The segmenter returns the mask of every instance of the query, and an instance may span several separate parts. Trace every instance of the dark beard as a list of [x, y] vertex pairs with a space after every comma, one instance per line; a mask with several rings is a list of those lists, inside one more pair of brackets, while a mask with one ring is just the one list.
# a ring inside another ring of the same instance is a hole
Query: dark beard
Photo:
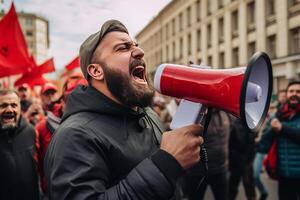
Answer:
[[300, 99], [296, 96], [291, 96], [293, 97], [289, 97], [293, 99], [293, 100], [297, 99], [297, 103], [295, 105], [293, 102], [293, 105], [289, 99], [288, 101], [289, 107], [293, 109], [294, 109], [299, 105]]
[[[149, 106], [151, 104], [153, 96], [154, 96], [154, 90], [152, 86], [150, 86], [148, 80], [148, 86], [144, 87], [135, 83], [131, 78], [130, 74], [127, 75], [118, 70], [113, 70], [108, 67], [105, 63], [101, 63], [104, 73], [108, 88], [113, 95], [122, 103], [130, 107], [134, 106], [145, 107]], [[134, 66], [133, 65], [137, 66], [138, 62], [134, 62], [129, 66], [129, 71], [131, 71]]]

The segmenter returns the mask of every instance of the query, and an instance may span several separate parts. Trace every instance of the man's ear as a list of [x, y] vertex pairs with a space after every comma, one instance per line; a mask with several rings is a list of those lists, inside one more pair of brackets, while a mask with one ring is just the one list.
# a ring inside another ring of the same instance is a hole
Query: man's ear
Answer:
[[90, 76], [95, 79], [100, 81], [104, 80], [104, 73], [102, 67], [98, 64], [91, 64], [87, 67], [87, 71]]

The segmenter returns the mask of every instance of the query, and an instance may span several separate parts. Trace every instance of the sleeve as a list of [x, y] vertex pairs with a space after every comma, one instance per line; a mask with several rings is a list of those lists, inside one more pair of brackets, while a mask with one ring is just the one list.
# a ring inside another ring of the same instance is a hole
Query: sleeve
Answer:
[[290, 126], [287, 124], [283, 122], [282, 129], [280, 135], [281, 137], [281, 135], [292, 140], [297, 143], [300, 144], [300, 127], [294, 127]]
[[111, 172], [109, 167], [108, 142], [100, 141], [98, 137], [73, 128], [60, 132], [58, 131], [53, 138], [48, 149], [45, 162], [45, 171], [48, 179], [50, 198], [58, 200], [63, 199], [81, 200], [86, 199], [103, 199], [107, 200], [112, 199], [116, 200], [123, 199], [170, 199], [173, 195], [175, 187], [154, 163], [152, 159], [146, 158], [130, 171], [126, 177], [113, 186], [109, 186], [110, 182]]
[[44, 159], [43, 152], [46, 152], [46, 150], [43, 144], [43, 140], [44, 134], [43, 129], [47, 128], [46, 127], [46, 120], [44, 119], [35, 126], [35, 128], [37, 133], [36, 140], [36, 149], [37, 149], [36, 153], [36, 157], [37, 167], [40, 183], [41, 188], [43, 193], [46, 193], [47, 191], [47, 183], [44, 173]]
[[268, 153], [268, 152], [272, 145], [274, 137], [277, 134], [273, 132], [270, 127], [270, 124], [273, 118], [274, 117], [270, 118], [266, 124], [266, 125], [262, 133], [262, 135], [258, 145], [258, 152], [261, 153]]

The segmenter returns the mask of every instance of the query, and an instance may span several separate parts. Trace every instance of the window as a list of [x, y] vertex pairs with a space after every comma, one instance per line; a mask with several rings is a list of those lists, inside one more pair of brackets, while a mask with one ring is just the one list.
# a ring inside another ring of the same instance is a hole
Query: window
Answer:
[[30, 18], [26, 18], [25, 20], [25, 24], [30, 26], [33, 25], [33, 20]]
[[253, 1], [251, 2], [247, 5], [247, 20], [248, 24], [254, 24], [255, 22], [255, 2]]
[[188, 7], [187, 10], [187, 22], [188, 28], [191, 24], [191, 7]]
[[290, 31], [290, 53], [293, 54], [300, 53], [300, 27], [293, 29]]
[[183, 20], [182, 22], [183, 18], [182, 20], [183, 17], [181, 12], [179, 15], [179, 31], [182, 31], [183, 27]]
[[173, 61], [177, 60], [176, 59], [176, 53], [175, 49], [176, 51], [175, 42], [174, 40], [172, 44], [173, 57]]
[[225, 68], [224, 63], [225, 63], [225, 59], [224, 52], [221, 52], [219, 55], [219, 67], [220, 69], [224, 69]]
[[288, 0], [289, 7], [291, 7], [295, 5], [300, 4], [300, 0]]
[[197, 0], [196, 5], [196, 11], [197, 21], [200, 21], [201, 17], [201, 4], [200, 0]]
[[273, 16], [275, 13], [275, 4], [274, 0], [267, 0], [266, 5], [266, 12], [267, 16]]
[[169, 27], [167, 23], [165, 28], [166, 32], [166, 41], [168, 39], [169, 35]]
[[176, 28], [175, 25], [175, 19], [173, 19], [172, 22], [172, 35], [175, 35], [176, 30], [175, 32], [176, 29], [174, 28]]
[[183, 56], [183, 38], [180, 38], [180, 50], [179, 48], [180, 52], [180, 58], [184, 57]]
[[233, 37], [234, 37], [238, 36], [238, 11], [236, 10], [237, 11], [233, 11], [232, 14], [232, 33]]
[[169, 62], [169, 46], [167, 44], [166, 49], [166, 62]]
[[188, 55], [191, 55], [192, 49], [192, 41], [191, 34], [188, 34]]
[[212, 56], [208, 56], [208, 64], [207, 62], [208, 66], [212, 66]]
[[267, 52], [271, 59], [276, 58], [276, 35], [272, 35], [271, 37], [270, 35], [267, 39]]
[[210, 15], [212, 12], [212, 5], [210, 0], [208, 0], [207, 3], [207, 15]]
[[33, 32], [31, 31], [26, 31], [26, 36], [33, 36]]
[[201, 32], [199, 28], [197, 31], [197, 51], [200, 51], [201, 47]]
[[223, 1], [225, 0], [218, 0], [218, 8], [222, 8], [224, 6], [224, 2]]
[[207, 28], [207, 44], [208, 48], [210, 48], [212, 43], [211, 39], [212, 41], [212, 35], [211, 24], [209, 24]]
[[248, 58], [251, 58], [255, 52], [256, 50], [256, 43], [254, 42], [252, 42], [248, 44]]
[[238, 53], [239, 49], [238, 48], [234, 48], [232, 52], [232, 66], [234, 67], [238, 66], [239, 62], [238, 64], [239, 60], [239, 56]]
[[224, 19], [222, 18], [220, 18], [218, 22], [218, 26], [219, 36], [219, 41], [221, 44], [224, 40]]

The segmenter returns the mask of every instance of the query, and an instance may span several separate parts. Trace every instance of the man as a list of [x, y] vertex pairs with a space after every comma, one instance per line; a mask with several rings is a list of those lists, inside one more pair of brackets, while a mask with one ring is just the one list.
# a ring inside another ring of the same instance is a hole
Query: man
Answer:
[[21, 85], [20, 85], [17, 90], [18, 96], [20, 97], [21, 101], [21, 109], [22, 113], [25, 113], [28, 109], [32, 103], [31, 98], [31, 89], [29, 85], [25, 83]]
[[280, 109], [282, 105], [286, 102], [287, 98], [286, 94], [286, 90], [279, 90], [277, 96], [277, 103], [276, 108], [279, 109]]
[[200, 146], [204, 141], [199, 135], [203, 128], [195, 124], [162, 134], [162, 126], [154, 112], [147, 107], [150, 103], [154, 92], [146, 80], [146, 65], [144, 61], [144, 53], [130, 37], [126, 28], [122, 23], [116, 20], [109, 20], [103, 24], [100, 31], [90, 36], [82, 45], [80, 50], [81, 69], [90, 86], [76, 88], [69, 96], [61, 124], [49, 145], [45, 160], [45, 170], [49, 185], [50, 199], [115, 199], [172, 199], [177, 179], [185, 171], [200, 161]]
[[52, 111], [53, 107], [53, 103], [51, 103], [58, 99], [57, 98], [56, 94], [57, 92], [57, 86], [50, 82], [48, 82], [44, 84], [41, 89], [41, 96], [42, 106], [45, 112], [50, 111]]
[[300, 81], [293, 81], [288, 84], [287, 89], [287, 101], [277, 112], [274, 117], [271, 118], [267, 124], [259, 144], [259, 152], [263, 153], [267, 153], [275, 139], [277, 142], [277, 168], [276, 170], [278, 178], [278, 191], [280, 200], [284, 199], [295, 200], [300, 198], [300, 192], [299, 188], [300, 182]]
[[0, 90], [0, 178], [0, 199], [15, 200], [24, 199], [28, 199], [32, 200], [39, 199], [38, 186], [38, 181], [36, 167], [36, 161], [35, 163], [36, 156], [35, 152], [37, 151], [36, 142], [36, 133], [33, 127], [27, 123], [25, 119], [21, 115], [20, 99], [15, 92], [8, 90]]
[[243, 126], [241, 119], [235, 119], [232, 123], [230, 128], [229, 149], [229, 169], [230, 173], [229, 182], [229, 200], [235, 200], [238, 193], [240, 182], [242, 180], [244, 188], [245, 194], [247, 200], [255, 200], [256, 198], [255, 188], [255, 184], [253, 172], [253, 163], [255, 155], [255, 138], [256, 134], [251, 132]]
[[44, 172], [44, 160], [48, 146], [56, 129], [58, 128], [61, 121], [61, 118], [63, 114], [65, 105], [67, 98], [74, 88], [78, 85], [87, 85], [87, 81], [82, 77], [83, 78], [77, 77], [79, 78], [71, 78], [67, 79], [64, 85], [63, 89], [63, 93], [61, 97], [55, 102], [51, 102], [54, 104], [53, 107], [52, 111], [48, 111], [48, 113], [47, 118], [44, 119], [39, 122], [36, 126], [36, 130], [38, 131], [39, 135], [40, 153], [39, 160], [38, 165], [39, 163], [39, 171], [41, 187], [45, 200], [48, 195], [48, 191], [46, 178]]

